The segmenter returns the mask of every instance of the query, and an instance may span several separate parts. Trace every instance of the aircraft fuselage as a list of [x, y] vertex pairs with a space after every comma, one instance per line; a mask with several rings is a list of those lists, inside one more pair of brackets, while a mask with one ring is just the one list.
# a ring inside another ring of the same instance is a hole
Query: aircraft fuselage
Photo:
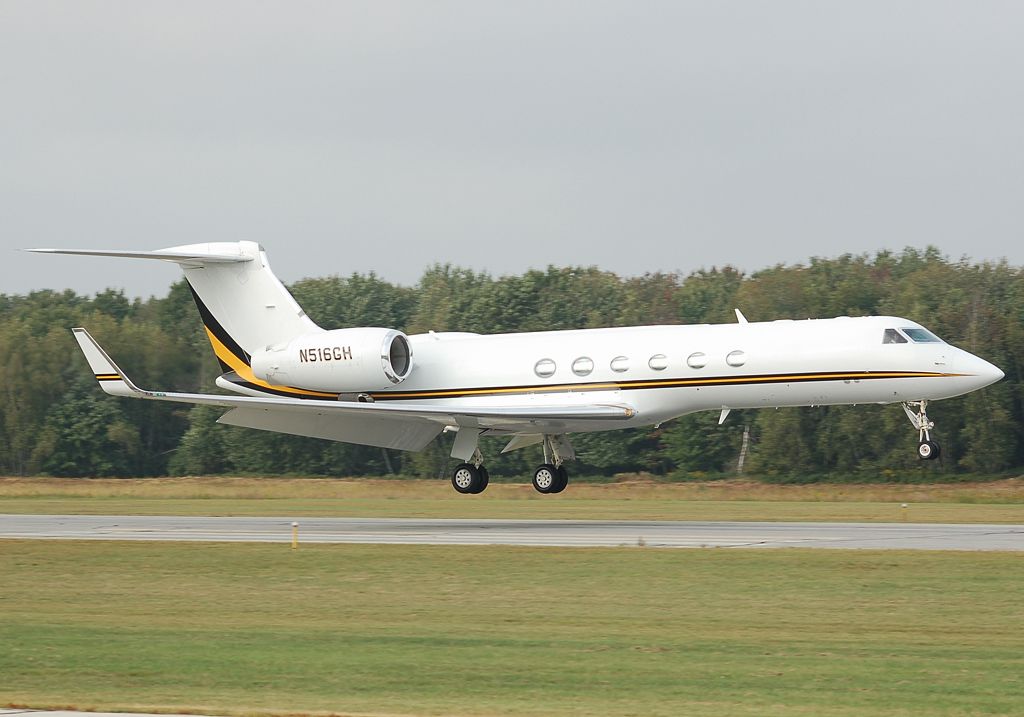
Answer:
[[[904, 329], [922, 330], [918, 323], [897, 317], [844, 317], [831, 319], [704, 325], [632, 327], [490, 335], [456, 334], [411, 335], [414, 369], [406, 380], [392, 389], [368, 393], [372, 400], [439, 403], [455, 407], [490, 399], [503, 405], [549, 404], [553, 401], [627, 403], [637, 409], [630, 425], [649, 425], [700, 410], [899, 402], [948, 398], [975, 390], [1001, 378], [1003, 372], [981, 358], [941, 341], [917, 342], [906, 336]], [[566, 427], [572, 432], [622, 428], [622, 422], [606, 425], [593, 421]], [[883, 343], [886, 329], [895, 329], [904, 343]]]

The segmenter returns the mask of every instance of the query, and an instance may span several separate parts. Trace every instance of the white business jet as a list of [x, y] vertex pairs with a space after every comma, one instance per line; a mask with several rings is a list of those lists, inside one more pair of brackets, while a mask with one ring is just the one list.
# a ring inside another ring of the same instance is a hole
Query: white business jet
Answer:
[[748, 323], [738, 309], [736, 324], [649, 326], [489, 335], [437, 331], [410, 336], [387, 326], [325, 330], [313, 322], [271, 271], [263, 248], [254, 242], [196, 244], [155, 251], [33, 249], [38, 252], [157, 259], [181, 265], [223, 373], [215, 384], [242, 396], [178, 393], [139, 389], [82, 327], [72, 330], [104, 392], [118, 396], [219, 406], [229, 409], [219, 420], [223, 424], [417, 452], [443, 431], [456, 432], [451, 455], [460, 461], [451, 478], [458, 493], [481, 493], [490, 480], [478, 444], [481, 435], [509, 437], [505, 452], [540, 443], [546, 456], [532, 477], [539, 493], [560, 493], [569, 481], [564, 463], [576, 457], [568, 434], [653, 425], [696, 411], [720, 410], [720, 424], [732, 409], [900, 402], [919, 436], [918, 457], [929, 461], [940, 454], [926, 410], [929, 401], [965, 394], [1001, 380], [1004, 372], [983, 359], [948, 344], [912, 320], [887, 316]]

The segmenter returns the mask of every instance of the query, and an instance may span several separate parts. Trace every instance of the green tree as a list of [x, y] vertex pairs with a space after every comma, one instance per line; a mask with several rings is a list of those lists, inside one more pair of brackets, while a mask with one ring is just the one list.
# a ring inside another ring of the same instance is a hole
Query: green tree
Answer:
[[675, 470], [684, 473], [704, 472], [709, 473], [735, 473], [739, 457], [744, 425], [748, 418], [742, 411], [731, 412], [725, 424], [718, 425], [719, 413], [706, 411], [686, 415], [668, 423], [662, 437], [663, 450]]
[[89, 382], [79, 381], [49, 411], [43, 425], [40, 439], [34, 447], [34, 463], [41, 466], [43, 471], [58, 476], [132, 476], [140, 474], [140, 444], [138, 427], [130, 422], [121, 410], [119, 403], [104, 396], [97, 396]]
[[783, 408], [775, 410], [759, 410], [754, 426], [755, 439], [751, 452], [750, 470], [773, 477], [799, 476], [808, 479], [821, 474], [825, 466], [816, 448], [816, 436], [821, 412], [802, 408]]
[[217, 424], [217, 420], [225, 410], [217, 407], [196, 405], [190, 410], [188, 416], [189, 424], [169, 464], [169, 471], [176, 475], [204, 475], [228, 472], [232, 467], [225, 452], [224, 437], [223, 433], [225, 428]]

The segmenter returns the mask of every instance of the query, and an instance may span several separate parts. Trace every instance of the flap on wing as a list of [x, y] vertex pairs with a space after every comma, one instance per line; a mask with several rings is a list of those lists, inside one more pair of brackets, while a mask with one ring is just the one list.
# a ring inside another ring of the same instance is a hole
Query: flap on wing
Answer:
[[224, 424], [337, 441], [409, 451], [419, 451], [426, 447], [444, 428], [440, 423], [413, 418], [394, 416], [370, 416], [339, 414], [323, 411], [284, 412], [266, 408], [248, 407], [231, 409], [217, 421]]

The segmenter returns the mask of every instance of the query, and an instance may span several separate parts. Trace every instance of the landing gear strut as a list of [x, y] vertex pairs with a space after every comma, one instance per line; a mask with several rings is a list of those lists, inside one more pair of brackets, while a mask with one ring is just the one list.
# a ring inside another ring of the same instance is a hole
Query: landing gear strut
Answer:
[[482, 456], [477, 448], [470, 462], [458, 464], [453, 472], [451, 482], [456, 491], [463, 494], [478, 494], [484, 491], [489, 483], [489, 473], [483, 465]]
[[919, 431], [918, 457], [922, 460], [933, 460], [939, 457], [941, 450], [939, 444], [931, 440], [930, 430], [934, 428], [934, 423], [929, 420], [926, 411], [928, 400], [903, 402], [902, 406], [912, 424]]
[[568, 481], [568, 474], [563, 462], [576, 456], [566, 436], [562, 435], [555, 436], [545, 435], [543, 442], [545, 463], [537, 468], [533, 477], [533, 487], [539, 492], [545, 494], [554, 494], [562, 492], [566, 488]]
[[[534, 487], [539, 493], [554, 494], [562, 492], [568, 484], [568, 474], [563, 462], [575, 459], [575, 451], [565, 434], [549, 435], [545, 434], [541, 437], [536, 435], [528, 436], [526, 441], [513, 439], [509, 446], [516, 447], [533, 444], [542, 441], [544, 450], [544, 463], [535, 470], [532, 482]], [[461, 461], [452, 472], [451, 482], [455, 490], [461, 494], [478, 494], [485, 490], [489, 482], [489, 474], [483, 463], [483, 458], [478, 446], [478, 439], [484, 430], [463, 427], [459, 430], [452, 448], [451, 456]]]

